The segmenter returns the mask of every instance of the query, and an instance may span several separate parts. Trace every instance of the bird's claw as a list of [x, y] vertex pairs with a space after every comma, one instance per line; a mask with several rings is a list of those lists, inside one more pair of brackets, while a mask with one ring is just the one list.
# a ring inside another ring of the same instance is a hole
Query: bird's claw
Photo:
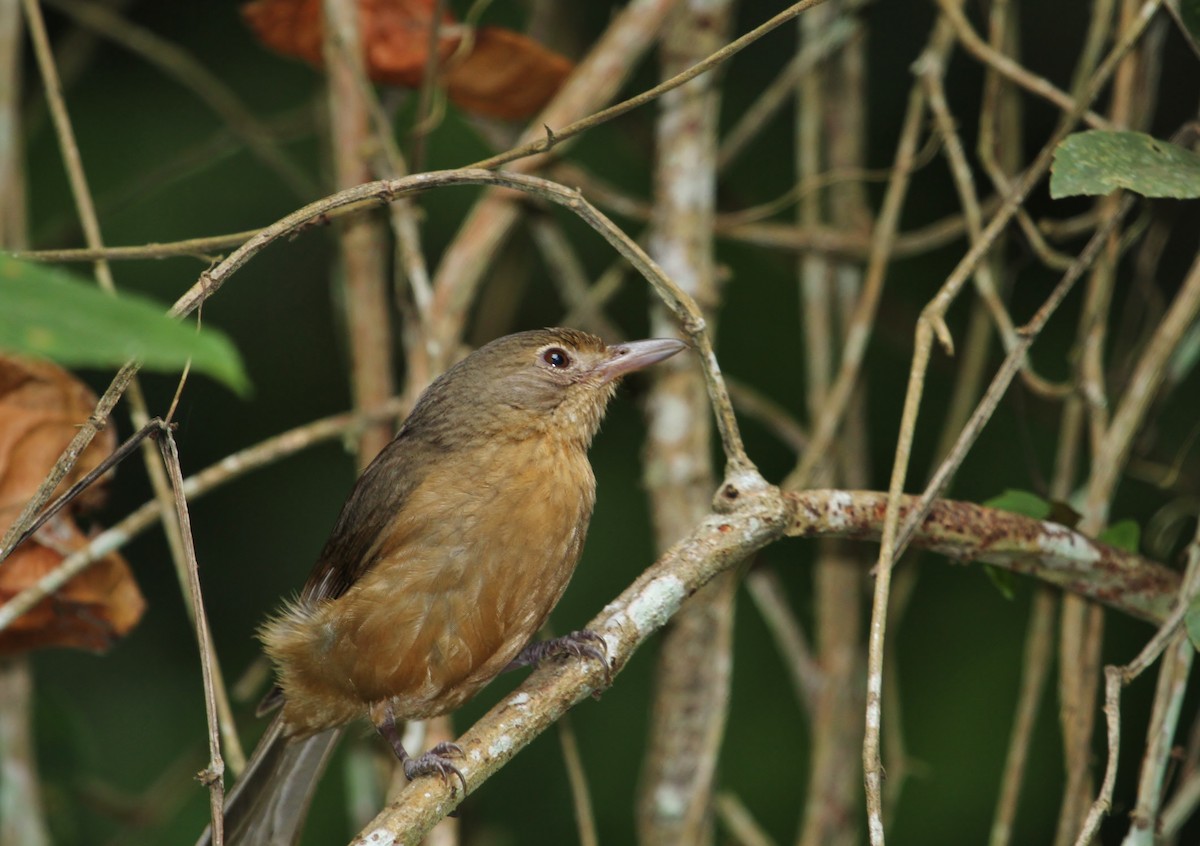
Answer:
[[465, 795], [467, 791], [467, 784], [464, 774], [448, 758], [465, 756], [462, 748], [455, 743], [445, 742], [438, 744], [417, 758], [408, 757], [403, 762], [403, 770], [407, 779], [411, 781], [421, 776], [436, 775], [445, 783], [449, 783], [451, 775], [457, 777], [461, 783]]
[[538, 665], [545, 660], [567, 657], [590, 658], [598, 661], [603, 666], [605, 674], [605, 687], [610, 686], [612, 681], [612, 669], [607, 657], [607, 644], [603, 637], [589, 630], [579, 630], [564, 636], [530, 644], [521, 652], [513, 662], [513, 666]]

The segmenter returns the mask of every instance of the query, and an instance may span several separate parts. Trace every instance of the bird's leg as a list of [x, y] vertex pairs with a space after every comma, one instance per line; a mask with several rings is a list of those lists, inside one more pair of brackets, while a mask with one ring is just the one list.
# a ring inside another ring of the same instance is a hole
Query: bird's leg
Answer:
[[444, 783], [449, 781], [451, 775], [456, 776], [462, 784], [464, 794], [468, 791], [464, 775], [448, 758], [453, 756], [462, 757], [464, 753], [460, 746], [451, 742], [440, 743], [417, 758], [410, 756], [404, 748], [402, 742], [402, 733], [396, 719], [390, 702], [381, 706], [377, 705], [371, 708], [371, 717], [379, 734], [387, 741], [400, 761], [406, 778], [411, 781], [418, 777], [426, 775], [438, 775]]
[[589, 630], [580, 630], [561, 637], [529, 643], [505, 669], [510, 670], [525, 666], [537, 666], [544, 660], [571, 656], [595, 659], [601, 663], [605, 670], [606, 686], [611, 685], [612, 675], [611, 666], [607, 658], [607, 647], [604, 638]]

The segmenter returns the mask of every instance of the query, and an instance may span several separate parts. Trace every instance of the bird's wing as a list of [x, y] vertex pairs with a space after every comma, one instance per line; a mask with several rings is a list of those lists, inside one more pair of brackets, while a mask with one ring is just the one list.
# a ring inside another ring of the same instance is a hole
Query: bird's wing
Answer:
[[411, 429], [402, 429], [395, 439], [385, 447], [362, 474], [353, 488], [325, 545], [302, 591], [300, 601], [304, 603], [338, 598], [371, 569], [380, 557], [380, 541], [388, 535], [387, 526], [403, 508], [412, 491], [423, 481], [435, 462], [444, 456], [437, 443], [415, 436]]

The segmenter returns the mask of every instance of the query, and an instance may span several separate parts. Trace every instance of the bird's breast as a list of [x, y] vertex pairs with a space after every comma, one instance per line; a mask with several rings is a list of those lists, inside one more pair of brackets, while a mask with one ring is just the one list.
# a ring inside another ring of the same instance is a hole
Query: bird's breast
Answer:
[[311, 624], [319, 684], [332, 687], [365, 704], [391, 699], [398, 718], [418, 718], [452, 711], [499, 672], [534, 638], [566, 587], [580, 555], [594, 503], [594, 478], [585, 452], [574, 446], [539, 441], [489, 444], [434, 469], [410, 495], [380, 545], [378, 562], [342, 597], [318, 607]]

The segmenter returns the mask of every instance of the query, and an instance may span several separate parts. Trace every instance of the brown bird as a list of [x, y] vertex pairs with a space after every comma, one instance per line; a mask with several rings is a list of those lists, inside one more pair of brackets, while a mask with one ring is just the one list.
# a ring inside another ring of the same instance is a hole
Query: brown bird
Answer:
[[261, 628], [265, 650], [276, 666], [278, 685], [259, 710], [282, 706], [225, 805], [226, 843], [285, 845], [296, 841], [316, 783], [344, 725], [366, 715], [395, 750], [409, 779], [428, 774], [463, 777], [449, 759], [461, 750], [447, 743], [413, 759], [401, 745], [399, 722], [442, 715], [459, 707], [506, 667], [566, 654], [603, 657], [589, 631], [538, 644], [532, 642], [565, 589], [579, 559], [594, 504], [596, 482], [586, 453], [621, 376], [677, 354], [685, 345], [678, 340], [656, 339], [607, 346], [598, 338], [576, 330], [556, 328], [514, 334], [491, 342], [465, 358], [428, 386], [397, 435], [359, 477], [302, 592]]

